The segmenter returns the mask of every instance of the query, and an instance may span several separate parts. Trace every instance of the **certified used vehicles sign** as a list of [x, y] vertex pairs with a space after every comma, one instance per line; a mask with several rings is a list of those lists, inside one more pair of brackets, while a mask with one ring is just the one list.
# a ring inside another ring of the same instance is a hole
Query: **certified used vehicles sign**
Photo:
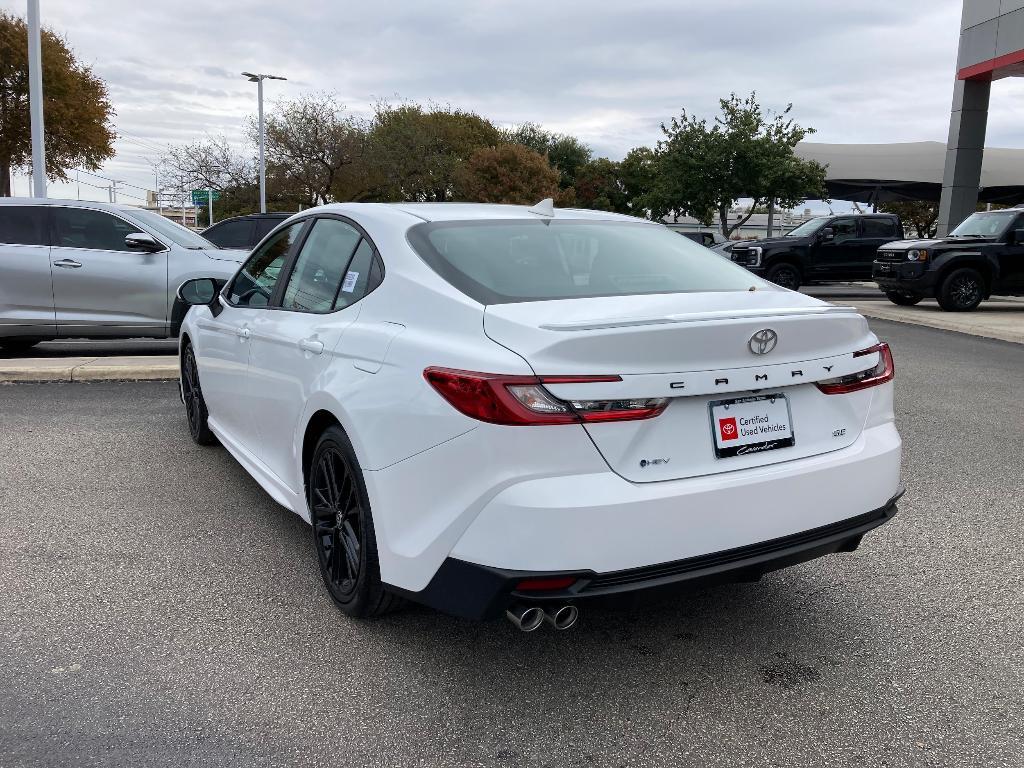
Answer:
[[718, 401], [710, 403], [712, 428], [716, 457], [721, 458], [750, 454], [791, 446], [795, 443], [788, 401], [783, 394], [772, 395], [730, 400]]

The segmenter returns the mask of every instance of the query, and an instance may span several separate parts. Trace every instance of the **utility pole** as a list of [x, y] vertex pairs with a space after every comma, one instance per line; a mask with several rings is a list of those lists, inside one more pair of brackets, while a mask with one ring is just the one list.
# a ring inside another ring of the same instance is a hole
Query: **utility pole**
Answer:
[[31, 133], [33, 178], [34, 178], [33, 195], [40, 198], [46, 198], [45, 163], [41, 53], [41, 33], [39, 0], [28, 0], [27, 14], [28, 26], [29, 76]]
[[288, 78], [273, 75], [244, 72], [240, 73], [251, 82], [256, 82], [258, 87], [258, 122], [259, 144], [259, 187], [260, 213], [266, 213], [265, 151], [265, 130], [263, 100], [263, 83], [264, 79], [284, 80]]
[[[213, 217], [213, 192], [212, 188], [207, 188], [208, 206], [208, 226], [212, 226], [214, 222]], [[197, 228], [198, 226], [198, 220], [197, 222]]]

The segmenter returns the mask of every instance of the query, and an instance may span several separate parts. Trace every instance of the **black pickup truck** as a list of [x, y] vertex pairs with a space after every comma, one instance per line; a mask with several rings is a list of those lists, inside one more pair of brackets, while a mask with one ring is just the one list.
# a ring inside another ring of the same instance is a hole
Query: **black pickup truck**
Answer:
[[912, 305], [927, 297], [935, 297], [942, 309], [949, 311], [967, 311], [975, 309], [982, 301], [992, 295], [1024, 295], [1024, 208], [973, 213], [946, 237], [941, 239], [890, 242], [880, 248], [873, 266], [873, 278], [888, 298], [896, 304]]
[[890, 214], [859, 214], [812, 218], [778, 238], [741, 242], [732, 247], [730, 256], [733, 261], [783, 287], [795, 290], [802, 285], [814, 281], [871, 279], [876, 250], [884, 244], [903, 237], [902, 225], [898, 217]]

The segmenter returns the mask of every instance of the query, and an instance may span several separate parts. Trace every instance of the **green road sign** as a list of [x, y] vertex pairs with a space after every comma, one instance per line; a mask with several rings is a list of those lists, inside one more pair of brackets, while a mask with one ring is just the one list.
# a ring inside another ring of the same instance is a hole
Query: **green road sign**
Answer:
[[[208, 202], [208, 197], [209, 191], [204, 189], [199, 190], [192, 190], [191, 193], [192, 205], [206, 205]], [[213, 201], [217, 201], [220, 197], [220, 191], [212, 190], [212, 197]]]

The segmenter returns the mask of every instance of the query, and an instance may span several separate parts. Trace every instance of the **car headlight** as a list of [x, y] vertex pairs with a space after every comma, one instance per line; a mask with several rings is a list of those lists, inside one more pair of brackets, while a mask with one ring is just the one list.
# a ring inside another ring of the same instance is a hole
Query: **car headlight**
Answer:
[[925, 249], [912, 249], [907, 252], [907, 259], [910, 261], [926, 261], [928, 257], [928, 251]]
[[763, 249], [755, 246], [748, 249], [749, 256], [748, 259], [748, 266], [760, 266]]

